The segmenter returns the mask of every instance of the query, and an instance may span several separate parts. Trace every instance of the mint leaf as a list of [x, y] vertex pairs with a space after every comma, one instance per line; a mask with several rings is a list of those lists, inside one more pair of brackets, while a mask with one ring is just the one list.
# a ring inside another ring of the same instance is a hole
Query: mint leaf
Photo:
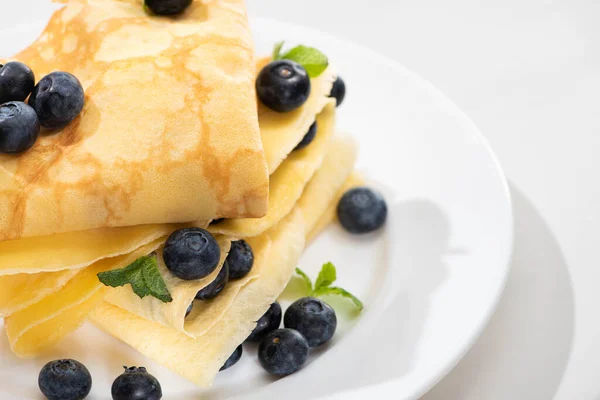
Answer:
[[363, 310], [364, 306], [362, 302], [355, 296], [346, 290], [339, 287], [333, 287], [329, 286], [337, 279], [336, 267], [330, 262], [324, 263], [316, 281], [314, 287], [310, 278], [300, 269], [296, 267], [296, 272], [303, 280], [307, 288], [309, 295], [318, 297], [323, 296], [333, 296], [335, 295], [344, 297], [350, 299], [356, 306], [359, 310]]
[[[329, 64], [328, 58], [321, 52], [314, 48], [300, 45], [293, 48], [278, 58], [285, 59], [297, 62], [304, 67], [311, 78], [317, 77], [326, 69]], [[279, 43], [276, 47], [278, 54], [281, 50], [281, 47], [278, 47]]]
[[302, 269], [296, 268], [295, 271], [303, 280], [305, 283], [306, 284], [308, 293], [311, 294], [313, 293], [313, 287], [311, 279], [307, 276], [308, 275], [301, 270]]
[[125, 268], [118, 269], [99, 273], [98, 276], [100, 282], [107, 286], [114, 287], [118, 287], [130, 284], [135, 294], [142, 298], [149, 295], [158, 299], [163, 302], [167, 303], [173, 300], [163, 279], [158, 268], [156, 256], [153, 252], [153, 254], [139, 258]]
[[355, 296], [349, 292], [344, 289], [337, 287], [325, 287], [317, 290], [316, 296], [329, 295], [338, 295], [347, 298], [351, 299], [355, 305], [360, 309], [358, 310], [363, 310], [364, 306], [362, 302]]
[[323, 264], [322, 268], [316, 280], [315, 287], [315, 291], [317, 291], [321, 288], [330, 286], [337, 278], [336, 273], [336, 269], [334, 265], [330, 262]]
[[282, 41], [275, 44], [272, 55], [272, 59], [273, 61], [281, 59], [281, 50], [285, 42], [283, 41]]
[[151, 267], [143, 268], [142, 273], [143, 280], [149, 290], [151, 295], [165, 303], [172, 302], [173, 300], [165, 283], [161, 275], [157, 264], [156, 257], [151, 257], [154, 263]]

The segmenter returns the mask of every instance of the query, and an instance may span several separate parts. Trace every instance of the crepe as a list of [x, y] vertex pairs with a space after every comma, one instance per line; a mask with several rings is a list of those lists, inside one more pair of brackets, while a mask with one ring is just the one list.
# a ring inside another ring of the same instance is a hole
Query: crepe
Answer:
[[[320, 75], [311, 79], [311, 93], [304, 105], [296, 110], [285, 113], [275, 112], [258, 101], [258, 112], [261, 137], [268, 165], [269, 173], [273, 174], [301, 140], [315, 121], [315, 116], [320, 113], [331, 100], [329, 96], [336, 77], [335, 69], [330, 66]], [[264, 58], [257, 62], [257, 74], [272, 59]]]
[[[129, 285], [118, 288], [110, 288], [103, 285], [97, 277], [98, 273], [127, 266], [138, 258], [157, 250], [163, 245], [163, 241], [159, 240], [138, 249], [127, 255], [102, 260], [80, 271], [59, 290], [45, 297], [36, 303], [12, 313], [5, 318], [5, 327], [12, 351], [20, 357], [33, 357], [52, 347], [67, 334], [77, 329], [83, 322], [88, 314], [105, 298], [110, 299], [112, 293], [122, 293], [125, 300], [134, 297], [139, 301], [127, 302], [131, 306], [140, 306], [144, 312], [152, 313], [153, 320], [161, 321], [160, 315], [169, 321], [177, 319], [179, 309], [183, 308], [183, 313], [197, 292], [202, 289], [214, 280], [222, 267], [229, 250], [230, 240], [218, 236], [217, 241], [221, 248], [221, 260], [216, 270], [204, 279], [192, 281], [184, 281], [171, 275], [162, 262], [162, 257], [158, 257], [161, 273], [173, 298], [172, 303], [162, 303], [153, 298], [147, 297], [141, 299], [134, 294]], [[184, 315], [180, 315], [183, 322]]]
[[[190, 225], [156, 224], [129, 227], [105, 228], [76, 232], [67, 232], [53, 235], [0, 242], [0, 287], [7, 288], [0, 295], [0, 316], [5, 316], [27, 308], [58, 291], [86, 267], [102, 259], [130, 253], [143, 246], [156, 240], [163, 244], [166, 236], [179, 227]], [[319, 115], [319, 128], [317, 138], [307, 148], [293, 153], [289, 158], [290, 165], [274, 176], [282, 185], [274, 185], [271, 197], [271, 211], [266, 222], [261, 218], [257, 224], [261, 228], [255, 232], [266, 230], [288, 214], [302, 191], [308, 179], [322, 163], [326, 151], [330, 148], [335, 108], [327, 98], [330, 88], [314, 80], [311, 98], [303, 108], [304, 112], [288, 116], [280, 120], [283, 127], [296, 124], [291, 123], [307, 116], [314, 120], [321, 104], [331, 104]], [[185, 311], [195, 292], [201, 289], [203, 285], [191, 284], [183, 293], [175, 289], [176, 306], [170, 304], [163, 307], [148, 299], [142, 300], [136, 297], [128, 286], [109, 292], [108, 300], [143, 316], [183, 331]], [[229, 307], [240, 289], [257, 276], [248, 276], [227, 286], [230, 290], [219, 296], [217, 301], [211, 302], [211, 306], [198, 302], [191, 314], [203, 314], [203, 320], [208, 321], [202, 329], [207, 329], [219, 320]], [[297, 140], [282, 127], [278, 135]], [[279, 145], [293, 147], [298, 143], [279, 141]], [[269, 134], [278, 134], [272, 124]], [[192, 225], [203, 227], [209, 225], [205, 222]], [[49, 315], [55, 311], [47, 309]], [[317, 97], [325, 100], [316, 101]], [[271, 146], [272, 152], [277, 147]], [[31, 355], [36, 350], [29, 350]], [[40, 315], [40, 319], [47, 318]]]
[[[260, 264], [255, 263], [254, 268], [260, 271], [261, 279], [254, 280], [245, 287], [236, 298], [226, 314], [207, 333], [195, 338], [132, 314], [120, 308], [105, 302], [98, 306], [90, 315], [90, 319], [95, 325], [132, 346], [142, 353], [202, 387], [209, 386], [220, 368], [233, 351], [250, 333], [258, 320], [283, 289], [299, 259], [304, 247], [304, 228], [301, 213], [295, 212], [270, 231], [262, 235], [254, 245], [257, 249], [257, 259], [269, 260]], [[264, 256], [261, 251], [269, 251]], [[265, 247], [260, 244], [271, 243]]]
[[0, 277], [0, 317], [4, 317], [27, 307], [38, 302], [45, 297], [59, 290], [66, 285], [68, 281], [74, 277], [80, 270], [64, 270], [62, 271], [47, 273], [9, 275]]
[[159, 270], [173, 300], [172, 302], [165, 303], [154, 297], [149, 296], [141, 298], [133, 292], [130, 286], [109, 289], [105, 298], [106, 301], [147, 319], [183, 332], [184, 322], [186, 311], [198, 292], [212, 282], [216, 278], [222, 267], [229, 252], [231, 241], [224, 236], [216, 236], [216, 240], [220, 247], [221, 256], [218, 268], [205, 278], [196, 280], [183, 280], [176, 277], [165, 266], [161, 249], [157, 258]]
[[[255, 326], [257, 321], [284, 289], [293, 272], [304, 246], [306, 235], [318, 233], [319, 219], [335, 200], [335, 196], [351, 173], [356, 155], [356, 145], [349, 137], [341, 136], [334, 139], [321, 168], [315, 175], [298, 201], [292, 212], [275, 226], [260, 236], [247, 239], [255, 254], [255, 265], [244, 280], [229, 282], [217, 298], [208, 302], [195, 302], [194, 309], [186, 320], [184, 333], [139, 316], [105, 301], [90, 314], [90, 319], [100, 328], [125, 342], [147, 356], [201, 386], [209, 386], [219, 369], [238, 345], [246, 339]], [[331, 185], [334, 189], [321, 192], [317, 188], [325, 189], [325, 184]], [[317, 182], [314, 188], [308, 190], [313, 182]], [[324, 195], [324, 201], [319, 200]]]
[[[342, 196], [350, 189], [360, 186], [365, 182], [361, 175], [354, 171], [338, 191], [333, 200], [322, 215], [318, 217], [314, 226], [307, 236], [307, 243], [312, 242], [320, 232], [321, 232], [336, 219], [337, 210], [337, 206]], [[310, 216], [309, 219], [313, 220]]]
[[21, 274], [36, 274], [42, 272], [51, 272], [69, 269], [80, 269], [104, 258], [108, 258], [130, 253], [136, 249], [167, 235], [174, 229], [174, 225], [144, 225], [122, 228], [107, 228], [77, 232], [70, 232], [47, 236], [27, 238], [0, 242], [0, 285], [4, 286], [2, 275]]
[[45, 297], [41, 300], [9, 315], [4, 321], [7, 335], [12, 351], [20, 357], [34, 357], [54, 345], [67, 334], [77, 329], [84, 321], [88, 313], [103, 300], [107, 288], [98, 279], [97, 274], [109, 270], [125, 267], [136, 259], [153, 251], [159, 246], [160, 242], [154, 242], [126, 255], [105, 259], [87, 268], [70, 280], [59, 290]]
[[[180, 226], [175, 224], [155, 224], [127, 227], [105, 228], [5, 241], [0, 241], [0, 276], [10, 274], [49, 272], [71, 269], [83, 268], [103, 258], [126, 254], [156, 239], [167, 235]], [[299, 142], [317, 116], [321, 112], [318, 136], [306, 149], [296, 152], [306, 157], [309, 152], [316, 160], [313, 169], [317, 168], [318, 160], [323, 156], [325, 149], [321, 148], [318, 153], [314, 148], [332, 131], [327, 128], [334, 123], [333, 109], [324, 110], [325, 106], [333, 100], [328, 98], [334, 77], [333, 68], [329, 67], [317, 78], [311, 80], [311, 95], [305, 104], [296, 112], [281, 114], [262, 111], [259, 120], [262, 141], [265, 146], [265, 157], [271, 161], [270, 171], [274, 173], [281, 164], [281, 158], [285, 158]], [[272, 187], [269, 202], [270, 213], [268, 217], [257, 222], [252, 232], [258, 234], [279, 221], [292, 208], [294, 200], [280, 195], [282, 191]], [[294, 183], [288, 176], [294, 173], [294, 167], [289, 167], [287, 172], [271, 177]], [[193, 226], [204, 227], [208, 226], [208, 221], [197, 221]], [[259, 71], [266, 61], [260, 60], [256, 67]], [[302, 188], [304, 183], [295, 186], [297, 195]], [[288, 211], [275, 213], [276, 209], [283, 209]], [[297, 155], [292, 152], [293, 158], [298, 159]], [[53, 17], [50, 27], [56, 22]], [[216, 232], [223, 227], [214, 227]], [[235, 226], [228, 231], [235, 232]], [[242, 232], [239, 236], [249, 236]], [[260, 110], [265, 106], [259, 105]]]
[[[161, 272], [174, 299], [173, 303], [163, 303], [156, 299], [148, 297], [141, 300], [128, 286], [110, 291], [106, 298], [107, 301], [141, 317], [172, 328], [178, 331], [197, 335], [207, 330], [224, 316], [238, 292], [252, 280], [261, 278], [259, 269], [252, 269], [249, 274], [240, 280], [229, 282], [217, 298], [208, 302], [196, 302], [192, 315], [186, 319], [185, 313], [196, 292], [212, 280], [197, 284], [193, 281], [181, 287], [169, 283], [180, 281], [172, 276], [161, 263]], [[356, 157], [356, 145], [352, 139], [346, 136], [340, 136], [333, 139], [326, 155], [321, 157], [322, 165], [303, 192], [304, 182], [300, 187], [300, 194], [290, 199], [290, 206], [281, 219], [288, 215], [294, 207], [302, 213], [307, 227], [313, 228], [318, 222], [319, 218], [327, 208], [346, 179], [351, 174]], [[282, 165], [276, 175], [283, 171], [295, 156], [291, 156]], [[245, 238], [254, 250], [255, 238]], [[285, 193], [289, 187], [281, 183]], [[318, 147], [313, 148], [320, 151]]]
[[243, 0], [194, 1], [185, 14], [177, 18], [152, 17], [146, 14], [139, 0], [70, 0], [65, 8], [56, 12], [40, 39], [14, 58], [31, 66], [38, 78], [53, 70], [71, 71], [81, 80], [86, 92], [86, 103], [82, 114], [66, 128], [51, 135], [42, 135], [34, 147], [22, 156], [0, 156], [0, 240], [5, 240], [100, 228], [208, 220], [221, 217], [260, 217], [266, 213], [268, 194], [268, 170], [259, 132], [254, 86], [255, 74], [252, 43]]
[[227, 220], [209, 228], [212, 232], [227, 235], [238, 238], [252, 237], [258, 235], [272, 227], [290, 212], [301, 195], [306, 185], [313, 175], [321, 166], [326, 153], [331, 145], [331, 141], [335, 128], [335, 100], [329, 100], [326, 107], [316, 118], [318, 128], [315, 139], [306, 148], [292, 152], [270, 178], [270, 195], [267, 215], [261, 218], [240, 218]]

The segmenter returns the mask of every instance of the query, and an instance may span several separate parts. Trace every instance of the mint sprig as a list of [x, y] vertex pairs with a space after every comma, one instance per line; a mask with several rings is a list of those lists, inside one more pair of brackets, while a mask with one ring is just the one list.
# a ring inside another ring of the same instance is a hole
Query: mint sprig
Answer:
[[164, 303], [168, 303], [173, 301], [168, 289], [159, 271], [156, 254], [154, 253], [139, 258], [125, 268], [118, 269], [99, 273], [98, 276], [100, 282], [107, 286], [114, 287], [118, 287], [130, 284], [135, 294], [142, 298], [147, 296], [151, 296], [156, 298]]
[[330, 262], [323, 264], [322, 268], [316, 279], [314, 286], [311, 280], [305, 272], [298, 268], [294, 271], [303, 279], [307, 287], [307, 291], [310, 296], [320, 297], [326, 295], [338, 295], [350, 299], [356, 306], [361, 311], [364, 307], [363, 303], [354, 295], [342, 288], [331, 286], [337, 278], [336, 267]]
[[275, 60], [285, 59], [297, 62], [305, 68], [310, 78], [315, 78], [322, 74], [329, 65], [328, 57], [316, 48], [300, 45], [293, 48], [283, 54], [281, 51], [285, 42], [277, 42], [274, 48], [272, 58]]

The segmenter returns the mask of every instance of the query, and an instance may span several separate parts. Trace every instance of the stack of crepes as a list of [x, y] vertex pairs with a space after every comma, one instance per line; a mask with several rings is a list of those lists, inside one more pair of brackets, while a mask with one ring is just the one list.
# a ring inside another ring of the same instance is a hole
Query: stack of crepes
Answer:
[[[22, 155], [0, 157], [0, 314], [13, 352], [22, 357], [36, 356], [76, 329], [88, 318], [98, 327], [200, 386], [209, 386], [221, 365], [256, 326], [256, 322], [283, 291], [308, 241], [333, 219], [335, 206], [342, 192], [360, 181], [352, 172], [357, 148], [350, 138], [335, 134], [335, 100], [328, 97], [336, 74], [331, 67], [313, 81], [310, 97], [301, 108], [289, 113], [276, 113], [257, 103], [254, 87], [255, 75], [268, 60], [256, 61], [243, 0], [195, 1], [184, 15], [176, 18], [150, 17], [137, 0], [71, 0], [52, 17], [46, 30], [34, 44], [13, 58], [29, 65], [38, 78], [56, 69], [71, 72], [81, 80], [86, 92], [86, 104], [81, 116], [64, 130], [43, 135], [33, 149]], [[196, 281], [183, 281], [173, 276], [162, 262], [161, 249], [170, 232], [185, 226], [201, 226], [212, 232], [221, 247], [221, 264], [209, 277]], [[153, 297], [138, 298], [129, 285], [109, 289], [98, 280], [97, 273], [123, 267], [154, 251], [158, 252], [159, 268], [174, 301], [165, 303]], [[192, 313], [186, 318], [186, 310], [198, 291], [214, 280], [226, 258], [231, 241], [243, 238], [251, 245], [255, 256], [254, 268], [243, 279], [229, 282], [222, 293], [210, 301], [195, 301]], [[316, 119], [318, 126], [317, 136], [307, 148], [293, 151]], [[218, 224], [209, 224], [216, 218], [227, 218]]]

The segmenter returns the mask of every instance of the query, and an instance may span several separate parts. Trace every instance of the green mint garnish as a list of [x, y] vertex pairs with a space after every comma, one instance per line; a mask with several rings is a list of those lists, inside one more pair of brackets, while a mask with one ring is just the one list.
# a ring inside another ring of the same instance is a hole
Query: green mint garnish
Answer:
[[99, 273], [98, 276], [100, 282], [107, 286], [114, 287], [118, 287], [130, 284], [135, 294], [142, 298], [146, 296], [152, 296], [165, 303], [173, 301], [168, 289], [159, 271], [156, 255], [154, 252], [153, 254], [139, 258], [125, 268]]
[[363, 303], [358, 298], [347, 291], [339, 287], [333, 287], [331, 286], [337, 278], [335, 266], [330, 262], [324, 264], [313, 287], [311, 279], [300, 269], [296, 267], [296, 272], [303, 280], [306, 284], [309, 295], [312, 296], [318, 297], [326, 295], [338, 295], [350, 299], [356, 306], [361, 311], [364, 307]]
[[285, 42], [280, 42], [275, 45], [273, 52], [273, 60], [285, 59], [297, 62], [305, 68], [310, 78], [318, 77], [328, 67], [329, 63], [327, 56], [320, 51], [314, 48], [302, 45], [297, 46], [283, 54], [280, 52]]

